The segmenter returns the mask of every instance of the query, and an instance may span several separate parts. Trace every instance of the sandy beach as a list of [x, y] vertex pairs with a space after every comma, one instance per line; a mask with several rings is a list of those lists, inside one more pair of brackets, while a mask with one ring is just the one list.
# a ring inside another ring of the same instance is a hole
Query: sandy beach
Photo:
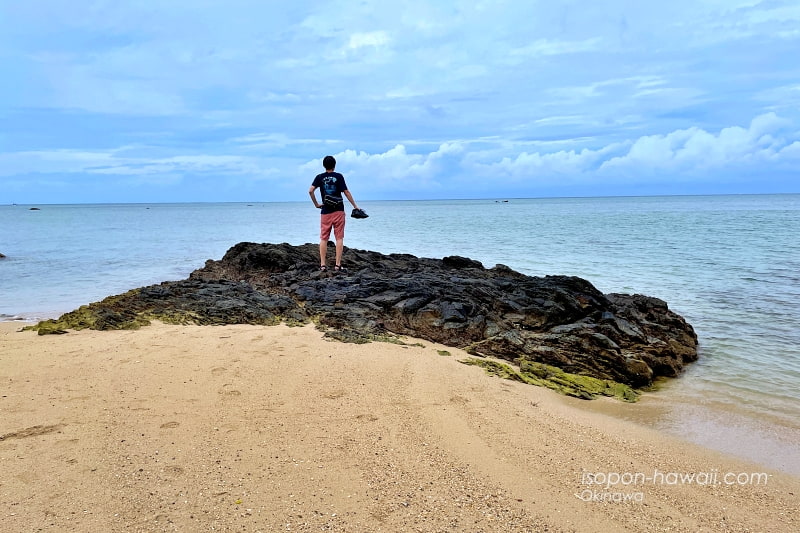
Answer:
[[407, 340], [409, 345], [378, 343], [357, 345], [328, 341], [312, 326], [149, 326], [137, 331], [84, 331], [44, 337], [20, 331], [21, 324], [0, 322], [0, 531], [347, 531], [351, 532], [672, 531], [800, 531], [800, 479], [666, 436], [637, 424], [580, 407], [582, 403], [543, 389], [487, 376], [482, 369], [457, 363], [466, 353], [426, 341]]

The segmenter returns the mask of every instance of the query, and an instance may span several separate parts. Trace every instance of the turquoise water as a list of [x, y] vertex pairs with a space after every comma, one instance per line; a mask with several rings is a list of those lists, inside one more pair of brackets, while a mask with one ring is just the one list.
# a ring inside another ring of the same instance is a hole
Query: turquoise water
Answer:
[[[800, 269], [800, 195], [648, 197], [431, 201], [361, 202], [371, 218], [348, 221], [346, 244], [353, 247], [434, 257], [461, 255], [480, 260], [488, 267], [500, 262], [529, 275], [567, 274], [585, 277], [604, 292], [637, 292], [662, 298], [695, 327], [701, 341], [701, 359], [680, 379], [671, 381], [661, 393], [688, 406], [706, 405], [795, 429], [800, 428]], [[139, 286], [185, 277], [209, 258], [219, 259], [229, 247], [240, 241], [305, 243], [318, 241], [318, 213], [309, 202], [296, 203], [104, 205], [44, 205], [34, 212], [27, 206], [0, 206], [0, 252], [8, 257], [0, 261], [0, 319], [52, 317], [86, 303]], [[693, 431], [671, 421], [672, 430], [690, 436]], [[796, 446], [787, 450], [799, 456]]]

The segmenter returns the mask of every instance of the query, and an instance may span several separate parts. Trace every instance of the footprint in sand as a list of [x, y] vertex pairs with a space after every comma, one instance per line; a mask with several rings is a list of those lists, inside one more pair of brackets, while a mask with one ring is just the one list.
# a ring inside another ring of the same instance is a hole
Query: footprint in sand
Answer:
[[38, 425], [27, 428], [4, 434], [0, 434], [0, 441], [14, 439], [20, 439], [38, 436], [53, 433], [60, 430], [65, 425], [61, 424], [57, 424], [55, 425]]
[[449, 400], [452, 403], [460, 405], [466, 405], [470, 401], [469, 399], [462, 396], [455, 394], [457, 395], [452, 395]]
[[88, 400], [92, 398], [91, 396], [76, 396], [74, 397], [68, 398], [64, 401], [83, 401]]
[[225, 384], [218, 392], [223, 395], [234, 396], [240, 396], [241, 392], [237, 390], [233, 389], [231, 389], [232, 385], [230, 384]]
[[164, 473], [171, 475], [180, 475], [184, 473], [184, 469], [182, 467], [176, 466], [169, 466], [164, 469]]

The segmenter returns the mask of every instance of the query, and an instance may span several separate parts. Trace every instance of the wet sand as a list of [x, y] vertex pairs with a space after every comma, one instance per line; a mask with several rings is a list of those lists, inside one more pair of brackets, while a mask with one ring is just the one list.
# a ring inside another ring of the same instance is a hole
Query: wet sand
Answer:
[[592, 402], [573, 402], [583, 409], [608, 415], [661, 431], [672, 436], [795, 476], [800, 476], [800, 427], [785, 418], [763, 414], [756, 417], [751, 409], [743, 409], [735, 404], [718, 402], [713, 396], [704, 397], [693, 390], [691, 394], [683, 394], [677, 383], [673, 388], [672, 384], [657, 391], [645, 393], [636, 404], [631, 404], [603, 399]]
[[465, 353], [425, 341], [409, 346], [381, 343], [354, 345], [326, 341], [314, 328], [235, 326], [208, 327], [155, 325], [136, 331], [101, 332], [87, 331], [44, 337], [17, 331], [21, 324], [0, 322], [0, 531], [387, 531], [800, 531], [799, 478], [717, 452], [601, 411], [604, 404], [574, 401], [543, 389], [490, 377], [482, 369], [458, 364]]

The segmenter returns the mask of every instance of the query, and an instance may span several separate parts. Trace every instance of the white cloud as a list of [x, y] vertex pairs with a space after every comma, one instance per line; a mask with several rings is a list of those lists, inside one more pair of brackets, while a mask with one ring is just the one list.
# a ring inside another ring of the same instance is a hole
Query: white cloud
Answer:
[[99, 151], [57, 150], [53, 151], [21, 152], [0, 154], [0, 168], [3, 174], [10, 175], [39, 173], [46, 174], [75, 174], [121, 176], [178, 175], [209, 174], [230, 175], [234, 174], [251, 176], [256, 178], [275, 175], [277, 171], [271, 168], [261, 159], [242, 155], [212, 155], [208, 154], [178, 155], [163, 157], [135, 157], [122, 155], [129, 148], [123, 147], [115, 150]]
[[733, 179], [749, 173], [761, 174], [763, 167], [795, 174], [800, 162], [800, 132], [793, 129], [794, 123], [771, 112], [753, 118], [747, 127], [731, 126], [712, 132], [696, 127], [675, 130], [667, 134], [649, 135], [582, 149], [568, 148], [579, 143], [597, 143], [597, 139], [573, 139], [569, 141], [525, 140], [515, 141], [495, 136], [455, 140], [432, 145], [418, 142], [398, 143], [385, 150], [324, 150], [324, 146], [334, 146], [347, 142], [297, 137], [282, 133], [252, 134], [233, 138], [221, 144], [226, 153], [167, 153], [157, 157], [148, 155], [148, 146], [124, 146], [111, 150], [72, 150], [26, 151], [0, 154], [0, 174], [8, 177], [39, 174], [43, 180], [56, 176], [63, 181], [72, 176], [101, 177], [108, 183], [122, 186], [145, 183], [167, 185], [189, 183], [192, 178], [220, 180], [235, 188], [254, 181], [268, 180], [291, 198], [311, 176], [322, 171], [320, 159], [298, 161], [299, 155], [291, 155], [288, 150], [330, 152], [338, 159], [337, 168], [356, 183], [360, 196], [391, 197], [396, 194], [445, 194], [446, 190], [468, 195], [511, 186], [524, 195], [526, 190], [544, 186], [572, 186], [591, 183], [676, 182], [706, 181], [720, 175]]
[[[567, 149], [552, 151], [514, 151], [523, 145], [556, 146], [560, 143], [538, 142], [511, 143], [501, 139], [464, 140], [442, 144], [429, 153], [409, 153], [402, 143], [384, 152], [370, 153], [364, 151], [346, 150], [335, 155], [339, 163], [338, 168], [347, 174], [380, 186], [411, 186], [421, 190], [447, 187], [451, 180], [458, 179], [460, 183], [488, 180], [493, 183], [519, 184], [524, 183], [575, 183], [595, 181], [599, 178], [628, 182], [633, 177], [640, 179], [673, 180], [707, 179], [720, 173], [734, 175], [743, 171], [757, 169], [767, 163], [790, 169], [800, 158], [800, 133], [790, 131], [791, 121], [769, 112], [754, 118], [748, 127], [731, 126], [712, 133], [696, 127], [681, 129], [662, 135], [649, 135], [625, 141], [610, 143], [599, 148]], [[315, 160], [303, 165], [302, 173], [320, 172], [320, 160]], [[497, 157], [501, 149], [510, 155]]]
[[111, 164], [88, 167], [84, 171], [95, 174], [132, 175], [172, 173], [183, 173], [188, 174], [213, 172], [218, 173], [244, 173], [253, 174], [260, 173], [259, 165], [255, 160], [239, 156], [217, 155], [206, 155], [175, 156], [155, 159], [122, 159]]
[[343, 141], [335, 139], [301, 138], [291, 137], [284, 133], [257, 133], [231, 139], [227, 142], [244, 147], [250, 150], [276, 149], [294, 146], [313, 146], [343, 144]]
[[569, 179], [570, 180], [579, 180], [594, 169], [611, 154], [619, 152], [622, 145], [616, 143], [597, 150], [585, 149], [579, 151], [571, 150], [563, 150], [545, 153], [537, 152], [523, 152], [513, 157], [505, 157], [500, 161], [489, 163], [475, 163], [474, 168], [494, 181], [499, 181], [509, 178], [516, 181], [534, 179], [538, 182]]
[[[347, 175], [368, 182], [371, 186], [402, 185], [420, 189], [437, 188], [437, 179], [443, 178], [442, 172], [464, 152], [464, 147], [458, 142], [441, 143], [438, 149], [427, 154], [410, 154], [404, 145], [399, 144], [382, 153], [371, 154], [364, 151], [347, 150], [333, 155], [337, 161], [337, 169], [341, 169]], [[321, 161], [315, 160], [304, 164], [301, 170], [305, 173], [321, 170]]]
[[783, 148], [776, 154], [776, 156], [784, 158], [789, 161], [792, 161], [796, 164], [800, 164], [800, 141], [795, 141], [790, 145]]
[[745, 14], [745, 20], [750, 24], [755, 25], [773, 22], [795, 22], [800, 21], [800, 5], [793, 1], [767, 1], [756, 3], [738, 11]]
[[[791, 123], [771, 112], [754, 118], [748, 128], [734, 126], [721, 129], [717, 135], [695, 127], [677, 130], [665, 135], [644, 136], [634, 141], [628, 153], [606, 160], [598, 170], [610, 173], [635, 174], [645, 174], [670, 172], [695, 175], [717, 169], [739, 170], [740, 165], [749, 165], [779, 157], [784, 149], [792, 140], [783, 138], [780, 133]], [[783, 156], [791, 156], [791, 152], [783, 152]]]
[[48, 174], [81, 172], [92, 166], [109, 164], [113, 160], [114, 154], [110, 152], [59, 149], [48, 151], [28, 151], [0, 153], [0, 175], [12, 176], [16, 175], [36, 173]]
[[[600, 3], [444, 0], [438, 3], [410, 0], [401, 8], [376, 0], [269, 2], [260, 1], [137, 3], [124, 0], [69, 3], [58, 0], [9, 3], [10, 21], [0, 36], [5, 78], [15, 82], [0, 85], [5, 153], [0, 152], [0, 176], [61, 173], [79, 181], [81, 175], [157, 176], [159, 172], [276, 176], [299, 181], [298, 168], [321, 153], [337, 153], [352, 173], [388, 187], [448, 188], [451, 179], [517, 183], [531, 176], [554, 183], [591, 178], [645, 180], [671, 173], [724, 184], [730, 175], [758, 168], [761, 175], [785, 173], [796, 157], [800, 126], [800, 90], [796, 82], [796, 50], [800, 44], [800, 4], [787, 0], [673, 0], [669, 4], [612, 0]], [[141, 150], [117, 151], [101, 148], [138, 144]]]
[[365, 47], [379, 47], [385, 45], [389, 42], [389, 35], [384, 31], [372, 31], [374, 32], [359, 33], [355, 33], [350, 36], [347, 48], [354, 50]]
[[253, 102], [284, 103], [298, 103], [304, 98], [298, 94], [290, 92], [280, 93], [272, 91], [261, 91], [256, 89], [248, 92], [248, 98]]
[[783, 85], [766, 89], [755, 94], [755, 98], [762, 101], [773, 103], [777, 105], [791, 105], [798, 106], [800, 103], [800, 84], [793, 84], [789, 85]]
[[567, 41], [544, 39], [539, 39], [527, 45], [510, 50], [509, 55], [514, 56], [530, 57], [551, 56], [596, 51], [601, 48], [602, 41], [598, 38], [593, 38], [580, 41]]

